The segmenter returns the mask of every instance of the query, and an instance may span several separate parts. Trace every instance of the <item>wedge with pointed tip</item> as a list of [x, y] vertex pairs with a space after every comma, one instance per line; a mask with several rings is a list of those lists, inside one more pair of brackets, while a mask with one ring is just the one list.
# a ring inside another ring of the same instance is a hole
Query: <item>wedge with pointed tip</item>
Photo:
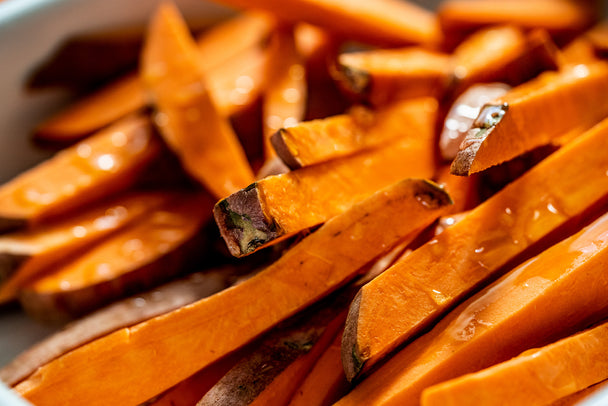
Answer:
[[608, 100], [605, 96], [608, 92], [608, 64], [601, 62], [593, 64], [565, 67], [562, 71], [546, 73], [513, 89], [503, 96], [496, 99], [483, 107], [463, 141], [451, 168], [453, 174], [464, 176], [481, 171], [511, 159], [537, 147], [553, 143], [557, 145], [568, 141], [608, 116]]

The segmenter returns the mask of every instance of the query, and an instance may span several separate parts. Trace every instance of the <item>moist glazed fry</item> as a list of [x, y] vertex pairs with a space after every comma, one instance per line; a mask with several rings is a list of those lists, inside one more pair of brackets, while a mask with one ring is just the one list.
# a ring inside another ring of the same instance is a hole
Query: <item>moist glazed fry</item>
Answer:
[[[608, 119], [553, 154], [470, 212], [461, 220], [416, 250], [362, 288], [351, 306], [343, 340], [343, 361], [347, 377], [352, 380], [435, 320], [454, 303], [495, 274], [502, 266], [525, 249], [563, 224], [569, 219], [579, 215], [608, 196], [608, 177], [604, 168], [608, 168], [608, 155], [604, 153], [608, 147]], [[440, 260], [449, 254], [449, 261]]]

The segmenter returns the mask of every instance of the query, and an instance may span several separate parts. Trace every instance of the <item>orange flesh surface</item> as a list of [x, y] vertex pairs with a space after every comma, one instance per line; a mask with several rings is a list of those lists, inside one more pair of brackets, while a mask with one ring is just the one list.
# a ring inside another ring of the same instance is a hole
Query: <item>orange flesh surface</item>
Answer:
[[94, 242], [123, 227], [169, 198], [170, 192], [147, 193], [143, 192], [134, 192], [102, 203], [62, 221], [23, 232], [0, 236], [0, 251], [16, 255], [29, 255], [28, 259], [11, 278], [0, 286], [0, 302], [14, 299], [18, 290], [27, 281], [52, 265], [68, 257], [83, 247]]
[[[211, 28], [198, 39], [197, 43], [201, 58], [200, 63], [210, 77], [210, 91], [222, 114], [228, 116], [234, 113], [257, 97], [261, 84], [259, 64], [256, 58], [247, 55], [268, 35], [274, 25], [273, 19], [264, 14], [251, 12], [243, 14]], [[55, 141], [69, 141], [79, 139], [129, 114], [145, 107], [149, 102], [144, 85], [138, 75], [134, 73], [125, 76], [84, 98], [40, 125], [37, 129], [37, 138]]]
[[377, 111], [358, 109], [352, 110], [350, 114], [346, 114], [305, 122], [293, 127], [285, 129], [281, 132], [281, 136], [291, 155], [302, 167], [349, 155], [396, 139], [403, 134], [405, 124], [410, 127], [409, 131], [413, 133], [424, 131], [424, 128], [411, 127], [421, 123], [417, 116], [431, 109], [437, 102], [433, 99], [417, 99], [400, 102]]
[[608, 64], [601, 62], [589, 65], [580, 65], [566, 68], [559, 73], [548, 72], [533, 80], [515, 88], [502, 97], [492, 101], [493, 105], [507, 104], [508, 108], [501, 120], [494, 126], [489, 129], [485, 137], [480, 138], [475, 134], [469, 133], [463, 142], [457, 159], [467, 151], [467, 145], [480, 142], [479, 148], [472, 159], [468, 174], [478, 172], [513, 158], [536, 147], [552, 143], [560, 144], [578, 135], [598, 122], [608, 115], [608, 100], [605, 96], [608, 92]]
[[[264, 331], [332, 291], [355, 276], [358, 269], [414, 231], [425, 227], [445, 210], [445, 206], [429, 207], [428, 201], [415, 198], [421, 187], [428, 193], [432, 190], [446, 200], [445, 194], [439, 189], [430, 189], [426, 182], [406, 180], [376, 194], [329, 221], [290, 250], [282, 257], [262, 272], [240, 284], [188, 306], [129, 328], [123, 329], [76, 349], [44, 366], [15, 388], [19, 393], [36, 405], [85, 403], [89, 405], [106, 405], [110, 402], [138, 404], [167, 389], [226, 354], [242, 346]], [[237, 309], [241, 317], [234, 316]]]
[[[433, 144], [434, 140], [433, 125], [436, 103], [421, 109], [421, 114], [411, 123], [402, 139], [397, 139], [386, 145], [348, 157], [304, 168], [281, 175], [268, 177], [256, 183], [265, 212], [285, 233], [296, 232], [320, 223], [347, 209], [354, 203], [363, 199], [378, 190], [406, 177], [430, 178], [434, 170]], [[408, 129], [421, 130], [410, 133]]]
[[305, 114], [307, 85], [304, 61], [296, 46], [293, 27], [287, 26], [276, 30], [269, 45], [269, 61], [266, 74], [266, 87], [264, 92], [263, 111], [264, 139], [264, 147], [266, 160], [275, 156], [275, 152], [270, 143], [270, 136], [281, 128], [293, 126], [302, 121]]
[[[350, 354], [355, 350], [367, 369], [440, 315], [456, 301], [468, 293], [478, 284], [487, 279], [509, 260], [571, 218], [579, 215], [605, 197], [608, 189], [608, 155], [604, 153], [608, 148], [608, 118], [536, 166], [489, 199], [474, 209], [460, 221], [389, 269], [361, 289], [361, 300], [357, 318], [347, 321], [356, 326], [355, 349], [343, 349]], [[445, 255], [450, 255], [450, 262], [444, 261]]]
[[206, 88], [204, 73], [199, 61], [200, 55], [184, 21], [176, 8], [168, 3], [164, 3], [152, 19], [144, 47], [142, 59], [142, 76], [152, 95], [158, 110], [154, 117], [163, 137], [180, 158], [183, 166], [191, 175], [209, 189], [216, 198], [222, 198], [252, 183], [254, 179], [253, 174], [243, 150], [229, 122], [219, 114]]
[[161, 147], [159, 141], [153, 136], [148, 120], [142, 117], [133, 116], [124, 119], [81, 142], [58, 153], [50, 159], [27, 171], [0, 187], [0, 218], [21, 219], [33, 224], [84, 205], [95, 200], [127, 188], [135, 182], [138, 175], [148, 163], [159, 155]]
[[287, 2], [279, 0], [221, 0], [224, 4], [246, 9], [252, 8], [265, 10], [271, 12], [279, 18], [288, 21], [301, 21], [313, 24], [339, 35], [345, 35], [350, 38], [382, 45], [391, 45], [395, 46], [416, 43], [432, 45], [440, 43], [442, 35], [436, 19], [433, 13], [417, 5], [396, 0], [377, 0], [370, 2], [363, 0], [294, 0]]
[[602, 325], [538, 349], [529, 350], [512, 359], [473, 374], [463, 376], [426, 389], [423, 393], [421, 405], [432, 406], [470, 403], [470, 404], [494, 406], [513, 404], [544, 405], [581, 390], [608, 378], [608, 359], [604, 356], [608, 345], [608, 323]]
[[[56, 292], [79, 289], [106, 281], [113, 280], [130, 271], [152, 262], [159, 257], [175, 249], [193, 236], [198, 230], [204, 220], [210, 218], [211, 214], [209, 198], [202, 199], [193, 196], [184, 198], [183, 202], [178, 198], [166, 201], [164, 205], [152, 211], [146, 216], [132, 226], [112, 236], [52, 274], [37, 280], [25, 289], [41, 293]], [[205, 206], [204, 200], [208, 201]]]
[[458, 307], [427, 333], [403, 349], [344, 397], [335, 405], [418, 405], [422, 391], [431, 385], [502, 362], [534, 346], [545, 345], [560, 336], [571, 334], [600, 319], [608, 307], [608, 297], [605, 293], [608, 286], [608, 274], [604, 271], [608, 262], [608, 215], [604, 215], [588, 227], [552, 247], [518, 267]]

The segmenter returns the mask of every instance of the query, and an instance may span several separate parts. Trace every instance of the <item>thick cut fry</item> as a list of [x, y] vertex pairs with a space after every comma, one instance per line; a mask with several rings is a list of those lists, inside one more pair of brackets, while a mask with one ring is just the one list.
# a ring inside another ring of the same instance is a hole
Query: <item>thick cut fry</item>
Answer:
[[[340, 406], [355, 405], [419, 405], [421, 392], [431, 385], [502, 362], [530, 348], [546, 345], [558, 338], [571, 334], [604, 317], [608, 304], [608, 297], [605, 293], [608, 286], [608, 273], [605, 269], [608, 258], [608, 215], [604, 215], [590, 226], [557, 244], [513, 270], [495, 283], [463, 303], [436, 325], [432, 330], [409, 345], [357, 386], [353, 391], [336, 404]], [[398, 310], [406, 309], [409, 303]]]
[[559, 50], [545, 31], [539, 30], [526, 34], [519, 28], [512, 26], [499, 26], [477, 31], [458, 46], [453, 53], [453, 76], [456, 95], [474, 83], [503, 82], [513, 86], [518, 85], [531, 79], [546, 70], [554, 70], [558, 68], [558, 58]]
[[283, 405], [287, 403], [315, 363], [343, 326], [349, 301], [355, 293], [346, 287], [347, 292], [325, 304], [322, 309], [312, 310], [313, 314], [304, 317], [300, 316], [286, 327], [274, 330], [258, 347], [240, 361], [208, 391], [202, 399], [198, 402], [197, 406], [227, 405], [231, 404], [248, 405]]
[[531, 81], [513, 89], [505, 95], [484, 106], [468, 132], [452, 165], [452, 173], [458, 175], [467, 175], [478, 172], [513, 158], [537, 147], [553, 143], [558, 144], [565, 142], [608, 116], [608, 100], [605, 96], [608, 92], [608, 64], [599, 62], [591, 65], [580, 65], [566, 68], [558, 73], [548, 72]]
[[30, 226], [68, 212], [98, 199], [127, 188], [137, 180], [138, 176], [147, 165], [160, 154], [161, 144], [152, 132], [149, 121], [142, 117], [132, 116], [121, 121], [84, 141], [60, 152], [52, 158], [25, 172], [0, 187], [0, 230], [5, 231], [25, 226]]
[[[230, 116], [254, 99], [259, 90], [258, 71], [252, 76], [245, 71], [255, 69], [257, 65], [256, 60], [251, 61], [241, 60], [241, 55], [248, 53], [250, 49], [258, 48], [274, 27], [274, 19], [262, 13], [248, 12], [215, 26], [198, 38], [198, 47], [202, 57], [200, 61], [202, 67], [210, 77], [212, 97], [223, 115]], [[77, 140], [129, 114], [145, 107], [148, 103], [144, 85], [138, 75], [134, 73], [125, 76], [71, 105], [39, 126], [36, 131], [36, 137], [43, 140], [66, 142]], [[238, 71], [229, 79], [225, 69], [235, 71], [236, 65], [245, 69], [243, 76], [250, 76], [254, 80], [242, 79], [234, 86], [233, 82], [242, 75]]]
[[534, 406], [544, 405], [593, 385], [608, 378], [608, 360], [605, 356], [608, 343], [608, 325], [604, 324], [541, 348], [528, 350], [514, 358], [475, 373], [469, 374], [428, 388], [423, 392], [421, 405], [425, 406], [450, 405], [448, 404], [489, 406], [510, 405], [516, 404]]
[[274, 31], [269, 47], [269, 62], [267, 66], [263, 105], [264, 145], [266, 160], [270, 159], [276, 155], [270, 143], [270, 137], [280, 128], [293, 126], [302, 121], [305, 115], [307, 96], [306, 97], [307, 88], [304, 61], [296, 46], [293, 26], [282, 26]]
[[414, 47], [394, 49], [378, 49], [341, 54], [338, 59], [336, 71], [334, 75], [339, 84], [356, 99], [368, 102], [375, 106], [380, 106], [399, 100], [408, 98], [431, 97], [440, 98], [446, 90], [452, 71], [451, 67], [452, 61], [449, 55]]
[[232, 273], [230, 269], [220, 269], [196, 273], [182, 279], [173, 281], [142, 294], [116, 302], [66, 326], [60, 331], [46, 338], [19, 355], [10, 363], [0, 370], [0, 380], [9, 385], [13, 386], [31, 374], [39, 367], [68, 352], [97, 338], [124, 327], [130, 326], [151, 318], [171, 311], [217, 292], [229, 286]]
[[155, 121], [168, 145], [176, 152], [187, 172], [209, 189], [216, 198], [222, 198], [253, 182], [253, 174], [243, 150], [227, 119], [219, 115], [206, 87], [204, 72], [200, 65], [200, 55], [184, 21], [175, 6], [169, 3], [163, 3], [151, 21], [142, 56], [142, 77], [152, 95], [156, 108]]
[[129, 224], [169, 199], [171, 192], [134, 192], [101, 202], [84, 211], [50, 224], [16, 233], [0, 236], [0, 303], [15, 299], [18, 290], [25, 283], [46, 270], [51, 269], [88, 246]]
[[414, 231], [423, 228], [444, 211], [450, 197], [441, 189], [427, 181], [405, 180], [374, 195], [329, 221], [296, 245], [268, 268], [234, 287], [175, 311], [127, 329], [120, 330], [73, 351], [41, 368], [28, 379], [17, 386], [18, 391], [36, 405], [84, 403], [92, 406], [112, 403], [137, 404], [158, 394], [226, 354], [242, 346], [280, 321], [318, 300], [355, 276], [358, 269]]
[[201, 227], [211, 216], [212, 200], [207, 196], [184, 195], [170, 200], [133, 225], [117, 233], [64, 265], [57, 271], [41, 278], [26, 286], [20, 292], [20, 301], [25, 310], [35, 318], [55, 322], [77, 317], [117, 299], [163, 282], [179, 273], [184, 271], [189, 262], [200, 258], [206, 252], [196, 245], [202, 244], [198, 238]]
[[436, 109], [432, 108], [418, 118], [421, 124], [414, 127], [421, 132], [411, 134], [405, 127], [403, 137], [379, 147], [347, 157], [303, 168], [280, 175], [267, 177], [217, 203], [214, 209], [214, 216], [231, 253], [236, 256], [246, 255], [296, 233], [317, 225], [342, 212], [354, 203], [363, 199], [378, 190], [406, 177], [431, 177], [434, 170], [434, 136], [433, 125]]
[[504, 24], [511, 24], [526, 28], [542, 28], [560, 39], [567, 38], [583, 30], [594, 22], [593, 8], [587, 2], [567, 0], [536, 0], [532, 1], [520, 0], [448, 0], [443, 2], [438, 9], [438, 15], [441, 26], [446, 33], [446, 37], [466, 33], [484, 26]]
[[403, 136], [405, 126], [409, 126], [408, 132], [417, 133], [426, 129], [414, 127], [426, 125], [417, 117], [427, 115], [429, 110], [434, 110], [437, 102], [430, 98], [423, 98], [398, 102], [381, 110], [375, 111], [358, 106], [346, 114], [304, 122], [290, 128], [283, 128], [273, 135], [271, 139], [273, 145], [279, 156], [290, 168], [295, 169], [353, 154], [360, 151], [381, 145]]
[[461, 220], [409, 255], [362, 288], [351, 307], [343, 342], [343, 360], [347, 377], [351, 380], [429, 324], [464, 296], [496, 274], [500, 268], [527, 248], [571, 219], [583, 213], [608, 196], [608, 155], [604, 153], [608, 147], [608, 119], [550, 156], [471, 211]]
[[348, 392], [350, 385], [346, 379], [342, 365], [340, 352], [341, 338], [341, 334], [338, 334], [330, 345], [317, 361], [290, 401], [289, 406], [327, 406], [331, 405], [337, 401]]
[[442, 35], [437, 21], [434, 14], [412, 3], [393, 0], [377, 0], [370, 2], [363, 0], [293, 0], [286, 2], [279, 0], [221, 0], [222, 3], [246, 9], [250, 8], [266, 10], [282, 20], [294, 22], [307, 22], [321, 27], [331, 32], [347, 38], [380, 45], [400, 46], [414, 43], [418, 44], [437, 45], [441, 40]]

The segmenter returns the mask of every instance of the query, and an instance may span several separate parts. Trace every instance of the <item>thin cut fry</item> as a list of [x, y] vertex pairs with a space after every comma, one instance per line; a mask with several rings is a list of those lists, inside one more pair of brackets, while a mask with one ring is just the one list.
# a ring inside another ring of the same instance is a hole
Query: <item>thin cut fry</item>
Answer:
[[444, 211], [449, 198], [442, 189], [425, 181], [406, 180], [376, 194], [329, 221], [299, 243], [265, 270], [237, 285], [193, 304], [127, 329], [120, 330], [77, 349], [46, 365], [16, 387], [17, 391], [33, 403], [39, 405], [85, 403], [92, 406], [112, 403], [137, 404], [162, 392], [228, 353], [242, 346], [280, 321], [318, 300], [356, 276], [359, 268], [415, 231], [424, 227]]

